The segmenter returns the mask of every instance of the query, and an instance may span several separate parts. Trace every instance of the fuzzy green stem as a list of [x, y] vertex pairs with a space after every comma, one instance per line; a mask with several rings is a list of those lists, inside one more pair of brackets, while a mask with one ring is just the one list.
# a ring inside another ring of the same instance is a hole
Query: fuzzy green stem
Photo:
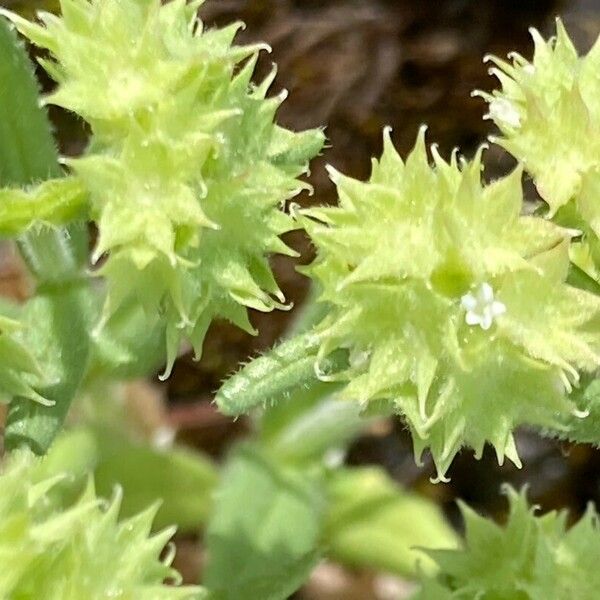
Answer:
[[[271, 405], [286, 397], [298, 387], [307, 385], [318, 380], [315, 367], [319, 345], [318, 338], [311, 332], [283, 342], [265, 354], [253, 360], [225, 382], [217, 394], [216, 401], [218, 407], [224, 414], [234, 416], [245, 414], [255, 407]], [[322, 375], [337, 372], [347, 365], [347, 356], [345, 352], [335, 352], [319, 364]]]

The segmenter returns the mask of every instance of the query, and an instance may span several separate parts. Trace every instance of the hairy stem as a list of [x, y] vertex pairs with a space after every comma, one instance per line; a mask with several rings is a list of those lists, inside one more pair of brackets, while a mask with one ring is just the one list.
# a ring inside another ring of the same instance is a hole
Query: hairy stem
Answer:
[[[265, 406], [276, 403], [298, 388], [318, 380], [315, 369], [318, 347], [318, 342], [313, 334], [308, 333], [283, 342], [265, 354], [253, 360], [225, 382], [216, 397], [216, 402], [220, 410], [225, 414], [235, 416], [243, 414], [258, 406]], [[322, 375], [339, 371], [347, 364], [346, 352], [336, 352], [320, 363], [319, 367]]]

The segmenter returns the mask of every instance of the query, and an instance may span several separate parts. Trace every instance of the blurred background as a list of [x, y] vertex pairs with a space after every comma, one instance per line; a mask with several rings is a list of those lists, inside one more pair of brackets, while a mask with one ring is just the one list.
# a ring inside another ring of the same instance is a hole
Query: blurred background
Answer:
[[[513, 49], [530, 58], [533, 47], [527, 29], [533, 25], [546, 36], [553, 35], [555, 16], [560, 15], [580, 51], [587, 51], [600, 32], [600, 0], [300, 0], [206, 0], [200, 14], [207, 27], [242, 20], [248, 25], [238, 38], [238, 42], [267, 41], [273, 48], [272, 54], [263, 53], [257, 75], [266, 75], [275, 61], [280, 69], [272, 92], [286, 88], [291, 93], [278, 114], [281, 124], [294, 130], [326, 125], [329, 147], [313, 165], [310, 180], [317, 192], [300, 200], [304, 205], [335, 202], [334, 190], [323, 167], [329, 162], [344, 173], [361, 178], [368, 177], [370, 158], [381, 153], [381, 129], [392, 125], [394, 141], [402, 154], [410, 151], [420, 124], [427, 123], [429, 143], [437, 142], [445, 156], [457, 145], [467, 157], [493, 132], [491, 122], [483, 120], [485, 102], [469, 95], [473, 89], [492, 90], [496, 84], [481, 59], [488, 53], [504, 56]], [[352, 444], [345, 461], [352, 465], [375, 464], [383, 466], [396, 481], [438, 501], [454, 524], [461, 527], [454, 501], [458, 496], [483, 513], [501, 519], [506, 502], [499, 492], [500, 483], [507, 481], [518, 487], [528, 483], [532, 500], [546, 509], [569, 507], [576, 517], [590, 500], [600, 504], [600, 452], [584, 445], [575, 447], [542, 438], [530, 431], [520, 431], [517, 443], [524, 466], [521, 471], [509, 464], [499, 468], [492, 451], [476, 462], [469, 451], [461, 453], [450, 470], [451, 483], [432, 485], [433, 466], [427, 461], [422, 469], [414, 464], [409, 436], [399, 421], [390, 420], [370, 430]], [[295, 271], [296, 261], [283, 256], [272, 259], [281, 288], [296, 307], [290, 313], [252, 314], [252, 319], [260, 333], [254, 338], [225, 323], [214, 323], [206, 339], [203, 359], [195, 364], [189, 352], [183, 352], [166, 384], [134, 382], [128, 388], [133, 407], [143, 405], [152, 426], [220, 460], [234, 441], [244, 436], [249, 426], [242, 418], [235, 422], [218, 414], [211, 401], [221, 381], [242, 361], [271, 346], [284, 334], [307, 295], [307, 280]], [[62, 136], [59, 141], [63, 154], [76, 155], [85, 148], [86, 130], [70, 116], [52, 108], [51, 117]], [[6, 247], [0, 257], [0, 292], [19, 298], [27, 296], [27, 286], [14, 253]], [[495, 147], [486, 152], [486, 177], [493, 178], [512, 169], [512, 160]], [[195, 540], [179, 539], [179, 566], [185, 572], [194, 572], [199, 559]], [[53, 10], [53, 2], [0, 0], [0, 6], [27, 12], [42, 6]], [[301, 234], [291, 234], [286, 241], [302, 253], [300, 264], [312, 260], [311, 247]], [[302, 597], [326, 598], [309, 591]], [[51, 86], [39, 73], [45, 87]]]

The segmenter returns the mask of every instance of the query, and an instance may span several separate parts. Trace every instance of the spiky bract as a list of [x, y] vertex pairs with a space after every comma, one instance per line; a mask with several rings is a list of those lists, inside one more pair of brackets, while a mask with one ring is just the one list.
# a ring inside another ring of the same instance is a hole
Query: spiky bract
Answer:
[[0, 571], [0, 598], [43, 598], [49, 600], [80, 600], [84, 598], [113, 598], [123, 600], [199, 599], [204, 597], [198, 588], [163, 586], [164, 579], [179, 580], [179, 574], [168, 565], [173, 557], [172, 551], [163, 559], [159, 558], [174, 530], [168, 530], [149, 536], [156, 506], [119, 523], [120, 494], [116, 493], [110, 503], [98, 499], [91, 484], [78, 500], [67, 506], [62, 506], [53, 490], [65, 478], [60, 475], [47, 475], [45, 462], [26, 451], [18, 451], [0, 469], [0, 555], [3, 567]]
[[520, 214], [522, 199], [521, 170], [484, 187], [481, 182], [481, 150], [472, 162], [458, 161], [455, 154], [447, 164], [433, 147], [434, 167], [429, 166], [423, 129], [405, 165], [386, 134], [382, 159], [374, 162], [370, 181], [362, 183], [331, 170], [339, 192], [340, 206], [305, 211], [302, 220], [317, 249], [317, 260], [306, 272], [322, 286], [322, 298], [331, 310], [315, 332], [321, 342], [320, 357], [338, 348], [350, 349], [350, 368], [337, 376], [348, 382], [343, 396], [377, 407], [379, 401], [403, 415], [412, 432], [417, 457], [429, 446], [441, 478], [461, 446], [468, 445], [480, 455], [486, 442], [494, 445], [500, 462], [504, 456], [519, 464], [512, 431], [520, 424], [555, 426], [557, 414], [567, 414], [575, 408], [565, 394], [578, 379], [578, 370], [594, 370], [599, 364], [600, 298], [564, 284], [568, 266], [569, 232], [544, 219]]
[[90, 192], [91, 213], [100, 230], [94, 258], [108, 254], [101, 271], [110, 282], [105, 317], [111, 314], [126, 296], [134, 295], [150, 310], [165, 314], [169, 365], [174, 359], [181, 336], [188, 336], [199, 354], [206, 329], [213, 317], [223, 317], [252, 332], [246, 307], [267, 311], [285, 304], [268, 264], [269, 252], [293, 253], [278, 237], [293, 227], [293, 221], [281, 210], [283, 202], [307, 186], [296, 178], [307, 170], [308, 160], [320, 151], [324, 136], [319, 129], [296, 134], [274, 124], [275, 113], [285, 95], [266, 98], [275, 71], [258, 86], [251, 83], [257, 56], [264, 45], [236, 46], [232, 41], [241, 24], [205, 31], [195, 17], [200, 1], [174, 0], [163, 5], [157, 0], [61, 0], [62, 18], [43, 12], [44, 26], [35, 25], [13, 14], [8, 16], [33, 43], [49, 50], [52, 58], [41, 62], [59, 86], [45, 101], [77, 113], [90, 124], [94, 137], [86, 155], [67, 163]]
[[596, 564], [600, 548], [600, 528], [596, 512], [590, 507], [586, 513], [575, 525], [567, 529], [567, 512], [553, 512], [535, 517], [535, 508], [530, 508], [525, 495], [506, 487], [510, 508], [507, 523], [502, 527], [480, 516], [464, 505], [460, 505], [466, 528], [464, 550], [435, 550], [428, 552], [441, 569], [437, 579], [424, 582], [423, 588], [411, 600], [471, 600], [475, 598], [483, 600], [568, 600], [573, 598], [593, 600], [597, 597], [600, 577]]

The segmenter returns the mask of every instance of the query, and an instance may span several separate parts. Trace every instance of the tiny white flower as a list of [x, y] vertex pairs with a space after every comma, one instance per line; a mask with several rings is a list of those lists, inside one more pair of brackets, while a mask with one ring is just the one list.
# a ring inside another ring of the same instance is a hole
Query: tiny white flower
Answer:
[[533, 64], [529, 63], [523, 67], [523, 72], [524, 72], [529, 75], [531, 75], [535, 74], [535, 67]]
[[511, 102], [504, 98], [496, 98], [489, 104], [489, 115], [494, 121], [498, 121], [513, 128], [519, 128], [521, 125], [521, 117], [518, 111]]
[[484, 282], [476, 289], [461, 297], [461, 306], [466, 310], [465, 321], [470, 326], [478, 325], [484, 330], [488, 330], [491, 326], [495, 317], [502, 315], [506, 312], [506, 306], [501, 302], [494, 299], [494, 293], [492, 288], [489, 284]]

